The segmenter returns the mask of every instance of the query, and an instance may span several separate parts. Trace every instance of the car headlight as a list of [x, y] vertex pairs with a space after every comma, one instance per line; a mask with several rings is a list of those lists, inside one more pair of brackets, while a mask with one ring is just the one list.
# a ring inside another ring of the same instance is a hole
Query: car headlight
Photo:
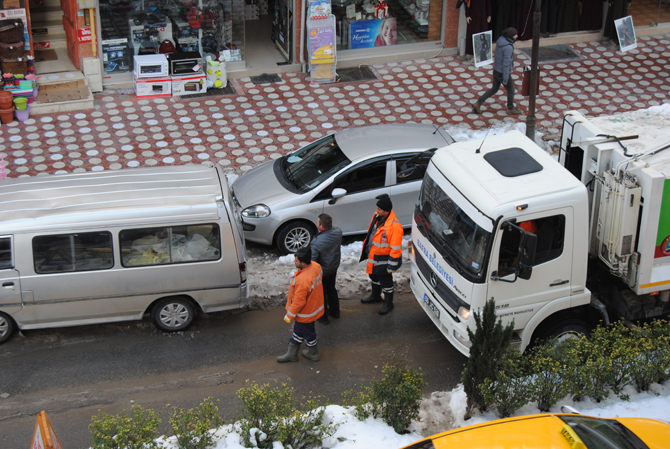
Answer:
[[269, 216], [271, 212], [269, 207], [262, 204], [257, 204], [259, 205], [254, 205], [246, 208], [242, 210], [241, 215], [246, 218], [263, 218]]

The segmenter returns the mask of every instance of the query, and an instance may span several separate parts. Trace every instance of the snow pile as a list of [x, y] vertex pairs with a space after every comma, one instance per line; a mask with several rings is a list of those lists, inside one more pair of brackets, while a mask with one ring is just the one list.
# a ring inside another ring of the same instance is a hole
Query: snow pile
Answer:
[[[292, 273], [296, 271], [293, 255], [279, 256], [271, 253], [255, 254], [250, 251], [248, 255], [248, 278], [252, 308], [263, 308], [276, 306], [285, 301]], [[337, 290], [341, 298], [355, 298], [362, 294], [367, 294], [370, 283], [365, 262], [359, 262], [363, 241], [358, 241], [341, 247], [341, 261], [337, 277]], [[403, 265], [394, 275], [397, 292], [404, 293], [409, 292], [409, 279], [410, 275], [409, 260], [407, 252], [407, 244], [410, 236], [405, 236], [403, 242]]]
[[[409, 434], [399, 435], [380, 419], [369, 418], [362, 422], [355, 418], [353, 408], [331, 405], [327, 407], [324, 418], [339, 425], [337, 433], [323, 441], [323, 449], [367, 449], [374, 447], [389, 449], [401, 448], [425, 437], [456, 428], [490, 421], [498, 419], [494, 412], [476, 415], [465, 423], [463, 419], [466, 406], [466, 396], [462, 385], [449, 392], [435, 392], [427, 399], [422, 402], [419, 420], [412, 424]], [[559, 405], [569, 405], [586, 415], [607, 418], [638, 417], [655, 419], [670, 423], [670, 380], [661, 385], [654, 384], [651, 392], [637, 393], [632, 389], [624, 393], [630, 394], [630, 402], [624, 402], [613, 396], [598, 404], [588, 400], [576, 403], [570, 400], [561, 401]], [[231, 424], [217, 429], [216, 434], [221, 437], [214, 449], [243, 449], [241, 436], [235, 432], [235, 426]], [[175, 437], [157, 440], [166, 449], [177, 449]], [[526, 406], [513, 415], [518, 416], [540, 413], [538, 409], [532, 406]], [[285, 449], [281, 443], [274, 442], [273, 449]], [[550, 412], [560, 412], [560, 406], [554, 406]]]

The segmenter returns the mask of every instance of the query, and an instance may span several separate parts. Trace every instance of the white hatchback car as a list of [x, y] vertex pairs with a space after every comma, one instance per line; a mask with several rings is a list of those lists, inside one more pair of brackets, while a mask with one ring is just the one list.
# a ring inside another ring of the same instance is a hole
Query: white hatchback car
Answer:
[[317, 218], [322, 212], [333, 216], [333, 225], [342, 229], [344, 235], [366, 233], [378, 195], [387, 194], [391, 197], [395, 214], [404, 227], [409, 227], [425, 170], [434, 150], [454, 142], [453, 138], [440, 126], [427, 124], [388, 124], [347, 129], [322, 138], [278, 159], [264, 163], [239, 177], [232, 185], [233, 195], [242, 210], [243, 227], [246, 239], [253, 242], [277, 246], [282, 253], [289, 254], [308, 244], [317, 231]]

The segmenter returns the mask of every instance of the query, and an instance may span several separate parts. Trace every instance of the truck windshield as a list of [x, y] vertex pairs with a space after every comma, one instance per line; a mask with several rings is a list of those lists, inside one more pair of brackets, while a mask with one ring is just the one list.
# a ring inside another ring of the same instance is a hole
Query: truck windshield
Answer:
[[484, 268], [484, 261], [486, 250], [491, 234], [480, 226], [468, 216], [430, 176], [426, 174], [415, 210], [415, 221], [419, 230], [440, 252], [447, 261], [461, 273], [465, 272], [478, 277]]
[[331, 135], [310, 144], [284, 157], [281, 163], [282, 170], [287, 180], [294, 186], [296, 190], [302, 193], [307, 192], [315, 188], [335, 173], [350, 164], [351, 162], [343, 153], [337, 144], [335, 138]]

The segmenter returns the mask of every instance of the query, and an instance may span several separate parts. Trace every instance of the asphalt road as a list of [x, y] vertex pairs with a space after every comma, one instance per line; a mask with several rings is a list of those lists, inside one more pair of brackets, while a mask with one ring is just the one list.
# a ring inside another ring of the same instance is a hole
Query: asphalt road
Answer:
[[428, 385], [424, 392], [450, 390], [458, 384], [465, 358], [447, 343], [410, 294], [400, 297], [393, 312], [383, 317], [377, 315], [378, 305], [361, 305], [358, 300], [342, 300], [342, 318], [326, 326], [317, 323], [321, 361], [316, 363], [301, 358], [300, 363], [278, 364], [274, 357], [285, 353], [289, 338], [288, 326], [283, 322], [284, 308], [261, 311], [237, 311], [198, 316], [193, 326], [186, 332], [179, 334], [162, 334], [149, 321], [33, 331], [17, 335], [0, 347], [0, 395], [10, 394], [0, 400], [0, 449], [23, 449], [29, 446], [37, 413], [45, 409], [65, 449], [81, 449], [90, 447], [89, 425], [92, 416], [101, 412], [114, 414], [136, 403], [162, 412], [163, 424], [161, 431], [167, 433], [167, 404], [184, 408], [196, 407], [206, 396], [218, 399], [221, 414], [229, 424], [240, 416], [241, 402], [235, 394], [248, 380], [260, 383], [288, 381], [300, 395], [323, 395], [335, 403], [341, 403], [341, 393], [382, 377], [382, 366], [397, 357], [405, 358], [413, 368], [420, 368]]

